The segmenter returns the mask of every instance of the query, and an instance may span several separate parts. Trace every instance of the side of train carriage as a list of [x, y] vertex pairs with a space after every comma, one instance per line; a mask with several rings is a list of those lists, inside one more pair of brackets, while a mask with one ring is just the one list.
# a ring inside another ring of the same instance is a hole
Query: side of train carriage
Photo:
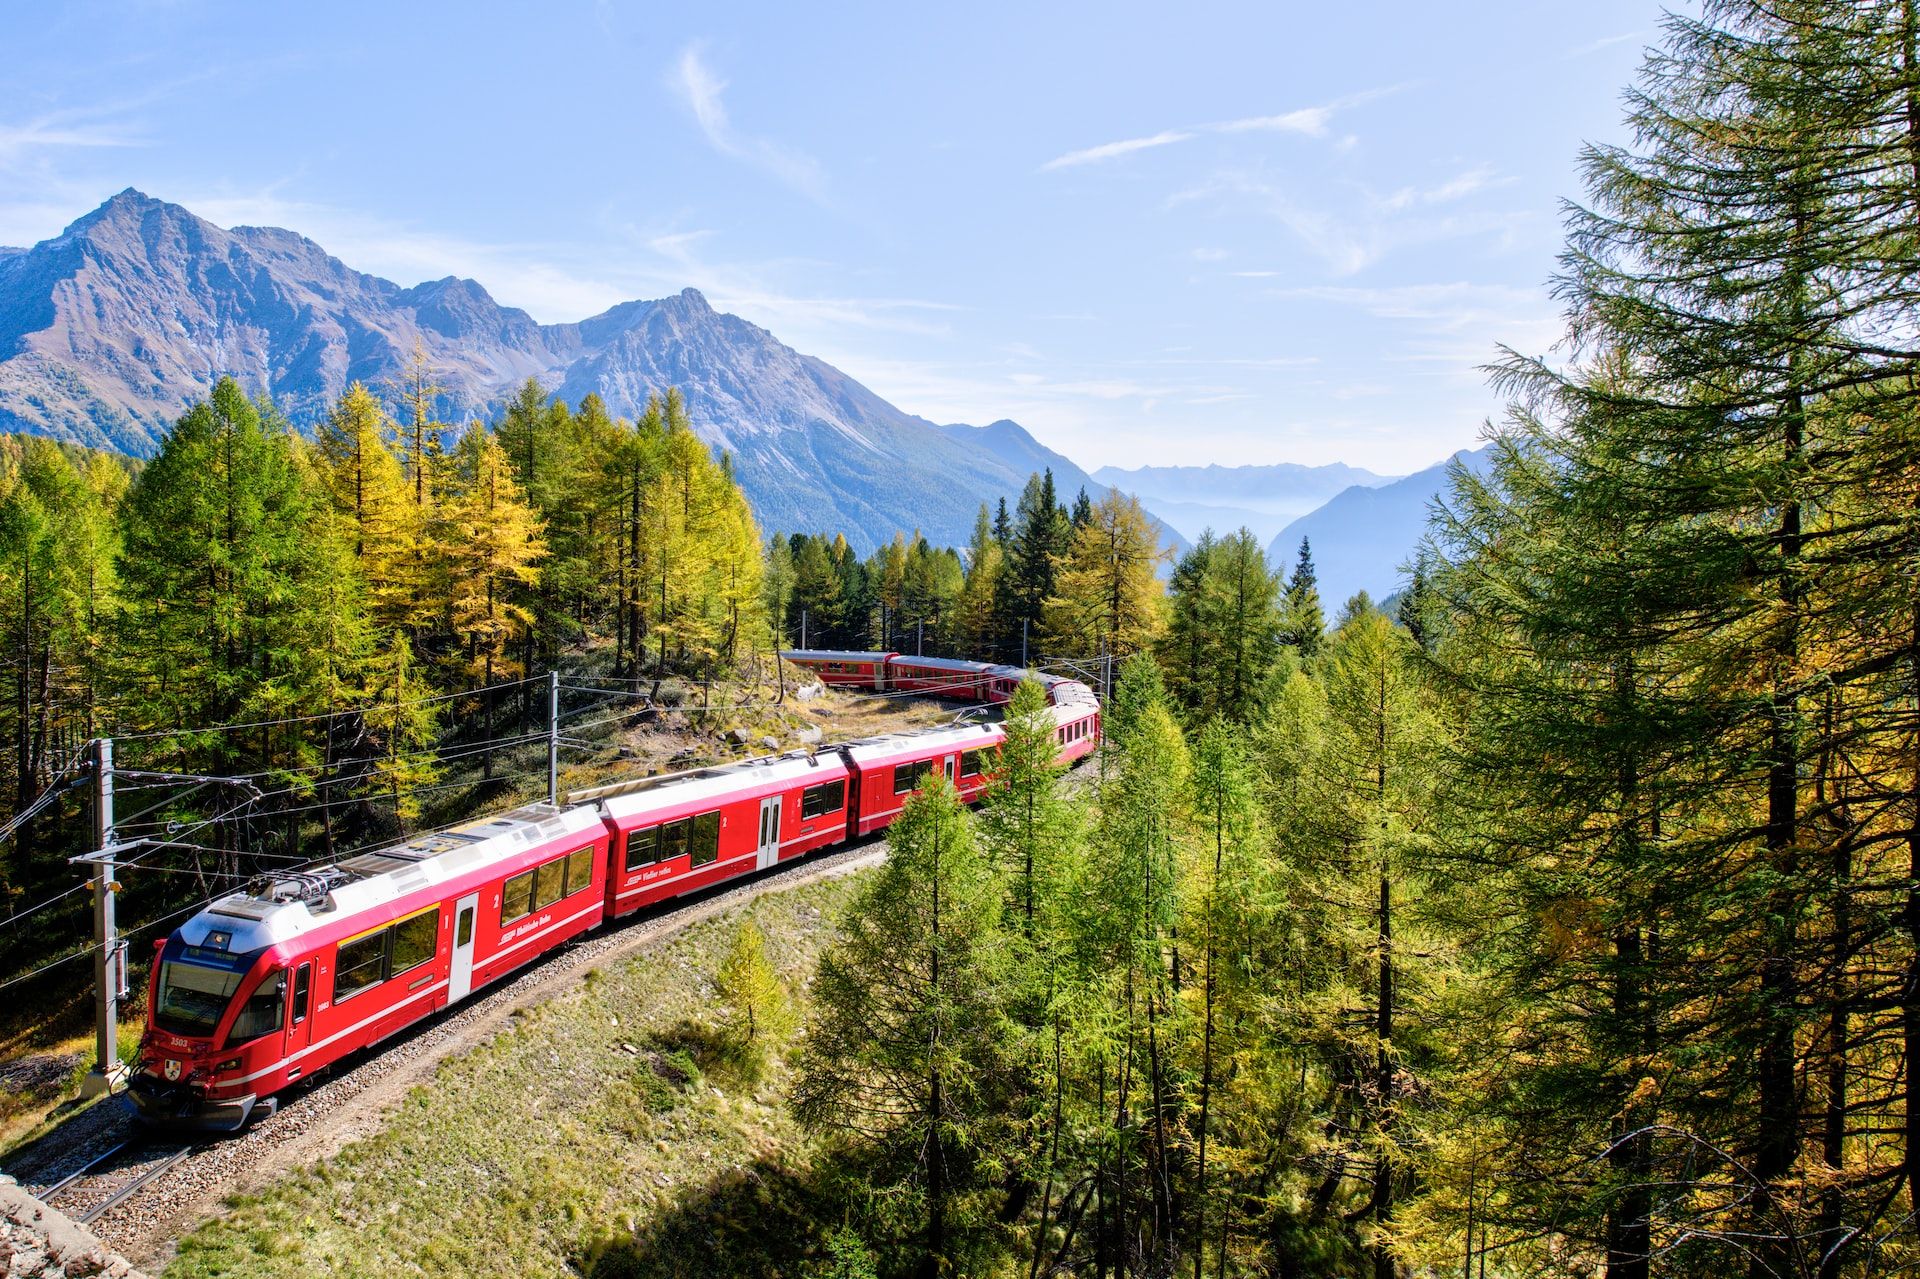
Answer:
[[[150, 1126], [206, 1131], [232, 1131], [275, 1108], [279, 1091], [354, 1052], [370, 1047], [598, 925], [658, 903], [885, 829], [930, 774], [944, 774], [968, 803], [980, 799], [1003, 730], [995, 723], [959, 723], [646, 779], [579, 804], [528, 806], [303, 872], [275, 872], [262, 887], [220, 897], [159, 943], [149, 981], [149, 1014], [129, 1092], [136, 1119]], [[991, 664], [811, 650], [784, 655], [828, 682], [896, 692], [915, 680], [927, 691], [989, 703], [1006, 701], [1025, 672]], [[1078, 761], [1099, 743], [1100, 707], [1091, 690], [1074, 681], [1046, 677], [1062, 762]]]

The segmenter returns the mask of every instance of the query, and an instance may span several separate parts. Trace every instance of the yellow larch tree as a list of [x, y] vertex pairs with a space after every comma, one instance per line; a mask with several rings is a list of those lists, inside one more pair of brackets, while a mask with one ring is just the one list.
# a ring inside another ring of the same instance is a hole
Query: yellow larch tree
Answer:
[[1090, 655], [1103, 651], [1120, 657], [1146, 649], [1162, 628], [1164, 589], [1156, 570], [1167, 556], [1137, 498], [1111, 490], [1093, 506], [1090, 520], [1075, 529], [1067, 554], [1059, 562], [1056, 593], [1046, 602], [1043, 625], [1048, 642], [1067, 654]]
[[512, 466], [496, 438], [477, 423], [458, 442], [455, 490], [442, 505], [446, 533], [439, 541], [446, 604], [453, 631], [464, 640], [468, 665], [485, 682], [519, 671], [508, 656], [512, 642], [533, 619], [527, 600], [546, 550], [541, 524], [513, 476]]
[[389, 441], [393, 425], [380, 402], [362, 383], [352, 383], [315, 434], [319, 476], [335, 510], [344, 517], [353, 554], [366, 587], [368, 608], [377, 623], [386, 628], [412, 628], [422, 622], [421, 542], [424, 531], [420, 511]]

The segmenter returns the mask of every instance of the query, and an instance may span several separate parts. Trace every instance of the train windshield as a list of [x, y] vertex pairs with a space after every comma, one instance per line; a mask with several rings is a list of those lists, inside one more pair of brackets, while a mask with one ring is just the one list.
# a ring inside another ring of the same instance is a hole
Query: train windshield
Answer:
[[175, 1034], [199, 1038], [212, 1037], [230, 1001], [253, 963], [254, 954], [234, 954], [185, 945], [177, 936], [164, 948], [153, 1019], [156, 1025]]

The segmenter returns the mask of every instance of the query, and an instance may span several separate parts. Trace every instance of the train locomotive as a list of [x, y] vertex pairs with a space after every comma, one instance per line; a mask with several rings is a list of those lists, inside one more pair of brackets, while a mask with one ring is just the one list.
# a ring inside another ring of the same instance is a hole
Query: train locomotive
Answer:
[[[229, 1132], [276, 1108], [280, 1092], [356, 1051], [371, 1047], [589, 930], [665, 900], [883, 830], [930, 773], [941, 772], [968, 803], [982, 796], [1002, 729], [992, 721], [960, 723], [653, 777], [591, 791], [576, 802], [532, 805], [413, 838], [315, 869], [275, 872], [209, 904], [157, 945], [149, 981], [148, 1018], [128, 1092], [136, 1119], [146, 1127]], [[1029, 671], [988, 663], [827, 650], [794, 650], [782, 656], [835, 686], [1003, 704]], [[1078, 681], [1034, 673], [1048, 691], [1061, 761], [1076, 762], [1099, 744], [1100, 706], [1091, 689]]]

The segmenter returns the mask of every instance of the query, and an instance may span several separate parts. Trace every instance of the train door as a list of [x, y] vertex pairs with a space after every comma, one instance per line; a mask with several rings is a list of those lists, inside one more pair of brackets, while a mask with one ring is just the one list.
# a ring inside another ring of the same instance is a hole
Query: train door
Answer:
[[473, 893], [459, 899], [456, 908], [454, 939], [448, 985], [448, 1002], [453, 1003], [465, 997], [471, 991], [474, 953], [474, 940], [479, 894]]
[[[289, 1005], [289, 1021], [284, 1055], [290, 1059], [306, 1048], [310, 1043], [313, 963], [309, 961], [298, 965], [293, 975]], [[300, 1070], [296, 1066], [289, 1074], [289, 1079], [296, 1078]]]
[[946, 756], [943, 762], [946, 780], [951, 785], [956, 784], [956, 776], [957, 756]]
[[776, 795], [764, 799], [761, 803], [757, 868], [764, 869], [777, 864], [780, 848], [781, 817], [783, 797]]

